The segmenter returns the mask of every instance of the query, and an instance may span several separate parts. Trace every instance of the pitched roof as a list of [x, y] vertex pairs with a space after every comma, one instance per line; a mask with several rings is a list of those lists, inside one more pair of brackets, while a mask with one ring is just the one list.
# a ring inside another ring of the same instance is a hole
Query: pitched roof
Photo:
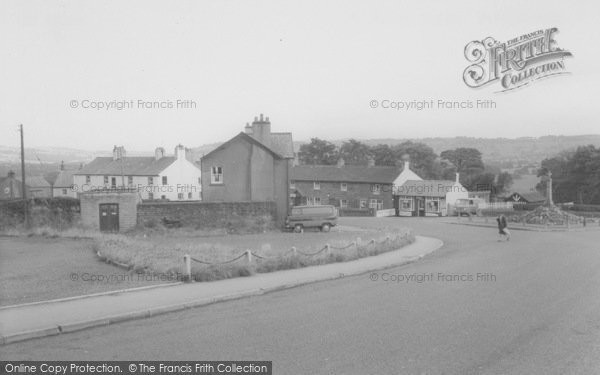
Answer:
[[345, 166], [313, 165], [302, 165], [300, 166], [295, 166], [291, 168], [291, 180], [298, 181], [322, 181], [345, 182], [378, 183], [384, 183], [389, 184], [393, 183], [396, 178], [400, 173], [400, 169], [396, 167], [392, 167], [372, 166], [374, 167], [347, 165]]
[[157, 160], [153, 157], [126, 157], [121, 160], [113, 160], [113, 157], [98, 157], [81, 169], [75, 172], [74, 175], [122, 175], [153, 176], [157, 175], [170, 165], [176, 160], [176, 156], [166, 156]]
[[25, 183], [26, 181], [26, 186], [34, 188], [50, 188], [51, 186], [47, 180], [44, 177], [40, 176], [26, 176]]
[[230, 144], [236, 140], [241, 139], [246, 141], [257, 145], [265, 150], [274, 156], [281, 159], [285, 157], [276, 152], [271, 148], [268, 147], [256, 139], [247, 134], [243, 132], [241, 132], [226, 142], [222, 144], [202, 157], [202, 159], [209, 157], [213, 154], [226, 148]]
[[460, 185], [456, 185], [456, 181], [446, 180], [409, 180], [395, 190], [395, 194], [399, 195], [410, 196], [439, 197], [444, 197], [449, 192], [457, 192], [456, 188], [466, 191], [466, 189]]
[[73, 184], [73, 175], [79, 171], [73, 170], [62, 170], [59, 174], [54, 183], [54, 188], [67, 188], [72, 186]]
[[269, 147], [278, 154], [285, 158], [294, 158], [294, 153], [292, 135], [291, 133], [270, 133], [271, 142]]
[[521, 199], [514, 199], [515, 194], [518, 194], [521, 198], [527, 202], [531, 203], [536, 202], [541, 202], [546, 200], [546, 197], [540, 193], [536, 191], [530, 191], [528, 192], [514, 192], [508, 196], [507, 200], [512, 201], [521, 201]]

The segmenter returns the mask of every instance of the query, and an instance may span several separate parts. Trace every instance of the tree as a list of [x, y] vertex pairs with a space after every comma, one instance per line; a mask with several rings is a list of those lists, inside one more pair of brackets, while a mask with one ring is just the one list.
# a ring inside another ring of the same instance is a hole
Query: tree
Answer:
[[385, 166], [393, 166], [397, 165], [398, 159], [396, 154], [389, 145], [385, 144], [378, 144], [378, 145], [371, 147], [371, 153], [374, 159], [376, 165]]
[[426, 179], [431, 178], [440, 178], [440, 172], [439, 165], [436, 164], [438, 157], [431, 147], [430, 147], [425, 144], [411, 141], [407, 141], [393, 146], [391, 149], [397, 161], [401, 160], [406, 155], [408, 155], [410, 162], [410, 168], [421, 177]]
[[335, 145], [327, 141], [312, 137], [310, 143], [301, 145], [298, 154], [299, 160], [301, 164], [318, 165], [332, 165], [336, 164], [339, 157], [339, 153]]
[[493, 195], [502, 195], [506, 193], [508, 193], [510, 188], [513, 183], [513, 179], [510, 173], [506, 172], [501, 172], [501, 173], [497, 175], [495, 186], [495, 188], [492, 192]]
[[468, 186], [472, 186], [474, 182], [481, 179], [477, 176], [484, 173], [484, 164], [482, 160], [482, 155], [480, 151], [474, 148], [455, 148], [457, 149], [443, 151], [440, 155], [441, 158], [450, 161], [455, 167], [457, 172], [460, 173], [460, 180], [463, 185]]
[[[542, 177], [547, 176], [548, 172], [552, 171], [553, 189], [553, 197], [556, 202], [575, 202], [583, 204], [600, 204], [600, 149], [592, 145], [578, 147], [575, 151], [569, 152], [564, 152], [552, 158], [546, 159], [542, 161], [542, 167], [538, 172], [538, 176]], [[545, 191], [547, 180], [543, 179], [536, 187], [539, 191]]]
[[367, 165], [369, 158], [371, 158], [372, 154], [369, 146], [359, 141], [354, 139], [350, 139], [342, 144], [339, 151], [339, 156], [344, 159], [345, 164], [352, 165]]

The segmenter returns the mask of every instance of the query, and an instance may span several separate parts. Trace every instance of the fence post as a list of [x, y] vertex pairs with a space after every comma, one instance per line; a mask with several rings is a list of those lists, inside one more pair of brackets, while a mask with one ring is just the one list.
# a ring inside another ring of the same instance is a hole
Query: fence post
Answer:
[[191, 270], [191, 258], [189, 254], [185, 254], [184, 256], [185, 272], [185, 280], [186, 282], [190, 282], [192, 281]]
[[294, 245], [292, 248], [291, 246], [291, 251], [293, 256], [296, 256], [297, 254], [296, 248]]
[[326, 250], [325, 251], [327, 255], [330, 255], [331, 253], [330, 245], [328, 244], [325, 245]]
[[250, 265], [252, 262], [252, 253], [250, 249], [247, 249], [245, 253], [246, 255], [247, 264]]

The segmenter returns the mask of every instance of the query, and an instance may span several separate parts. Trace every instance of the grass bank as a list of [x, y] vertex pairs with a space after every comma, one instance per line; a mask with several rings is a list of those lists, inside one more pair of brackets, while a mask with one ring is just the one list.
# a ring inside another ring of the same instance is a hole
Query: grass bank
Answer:
[[[223, 235], [201, 237], [164, 235], [140, 236], [115, 235], [96, 239], [92, 247], [103, 259], [117, 264], [126, 265], [132, 272], [143, 273], [171, 279], [184, 276], [184, 255], [189, 254], [194, 260], [192, 264], [192, 278], [197, 281], [209, 281], [237, 277], [249, 276], [255, 273], [259, 273], [298, 268], [336, 262], [343, 262], [374, 255], [397, 249], [414, 242], [414, 235], [409, 229], [379, 230], [361, 230], [357, 228], [337, 229], [329, 233], [307, 232], [298, 234], [274, 232], [246, 235]], [[250, 264], [245, 254], [249, 249], [252, 254]]]

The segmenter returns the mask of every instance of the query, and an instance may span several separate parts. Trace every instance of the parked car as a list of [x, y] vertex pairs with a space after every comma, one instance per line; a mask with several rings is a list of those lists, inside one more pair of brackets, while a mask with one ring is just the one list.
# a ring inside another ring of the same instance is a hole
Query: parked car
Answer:
[[337, 225], [338, 213], [337, 209], [333, 206], [329, 205], [320, 205], [316, 206], [298, 206], [292, 207], [290, 215], [286, 218], [285, 225], [286, 229], [291, 229], [295, 232], [300, 233], [306, 228], [318, 228], [324, 232], [328, 232], [332, 227]]
[[468, 199], [457, 199], [455, 206], [455, 210], [456, 216], [469, 215], [476, 215], [480, 207], [479, 207], [481, 203], [486, 202], [482, 199], [478, 198], [470, 198]]

